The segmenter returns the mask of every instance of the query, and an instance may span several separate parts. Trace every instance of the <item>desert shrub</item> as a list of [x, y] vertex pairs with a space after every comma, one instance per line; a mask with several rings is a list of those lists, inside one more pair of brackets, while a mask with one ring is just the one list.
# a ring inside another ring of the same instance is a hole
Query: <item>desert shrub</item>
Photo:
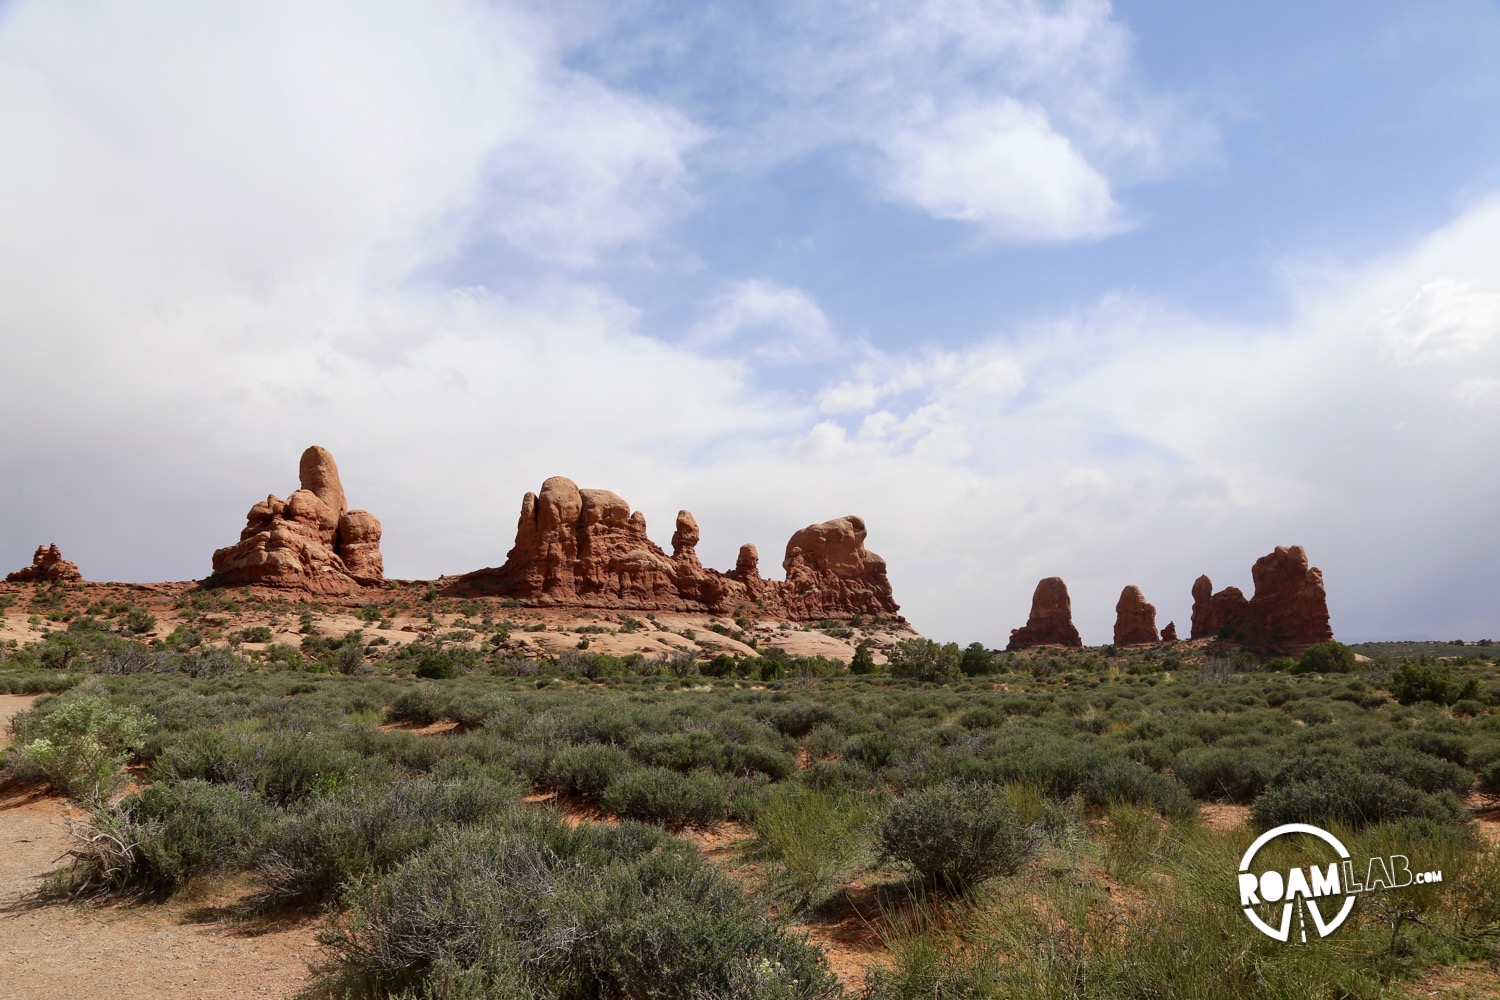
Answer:
[[1325, 826], [1338, 822], [1357, 829], [1385, 821], [1419, 817], [1458, 825], [1466, 820], [1462, 807], [1451, 793], [1434, 794], [1421, 791], [1397, 777], [1365, 769], [1353, 760], [1305, 760], [1285, 769], [1251, 805], [1255, 824], [1266, 829], [1287, 823], [1302, 822]]
[[1184, 751], [1175, 758], [1174, 772], [1194, 797], [1199, 799], [1249, 804], [1265, 789], [1277, 768], [1272, 758], [1266, 754], [1242, 748], [1216, 747]]
[[790, 786], [777, 786], [750, 821], [756, 835], [756, 850], [768, 863], [769, 888], [773, 896], [796, 911], [813, 910], [828, 902], [873, 859], [873, 828], [881, 813], [879, 800], [869, 796], [845, 793], [832, 794]]
[[785, 780], [797, 771], [796, 759], [789, 754], [757, 744], [727, 744], [722, 747], [719, 765], [720, 770], [727, 773], [747, 777], [759, 774], [774, 780]]
[[602, 801], [603, 808], [623, 818], [658, 824], [675, 829], [692, 825], [709, 826], [721, 821], [727, 816], [729, 804], [729, 785], [722, 777], [702, 771], [685, 776], [677, 772], [657, 767], [643, 767], [624, 772], [606, 788]]
[[996, 657], [988, 651], [982, 643], [973, 642], [962, 653], [959, 666], [962, 673], [967, 676], [981, 676], [995, 673], [999, 670]]
[[1461, 682], [1454, 677], [1451, 666], [1446, 663], [1424, 660], [1404, 660], [1395, 668], [1391, 680], [1391, 691], [1401, 705], [1411, 705], [1425, 701], [1447, 706], [1464, 699], [1476, 699], [1481, 691], [1478, 679], [1473, 677]]
[[157, 625], [157, 618], [145, 609], [138, 607], [132, 607], [118, 620], [122, 631], [132, 635], [140, 635], [153, 631]]
[[127, 895], [171, 891], [202, 875], [241, 869], [258, 848], [276, 813], [261, 801], [237, 789], [193, 781], [154, 784], [111, 805], [99, 805], [88, 823], [75, 825], [69, 852], [73, 862], [55, 876], [51, 887], [76, 898], [112, 893]]
[[993, 787], [972, 783], [952, 782], [911, 793], [893, 803], [878, 826], [881, 856], [909, 867], [924, 879], [955, 890], [964, 890], [995, 876], [1014, 873], [1027, 861], [1034, 849], [1033, 837], [1019, 822], [1014, 806]]
[[807, 1000], [837, 997], [838, 988], [818, 950], [774, 927], [739, 889], [688, 850], [674, 849], [638, 827], [564, 829], [554, 820], [532, 819], [529, 824], [450, 834], [376, 883], [363, 883], [351, 894], [352, 908], [337, 923], [330, 940], [344, 967], [340, 992], [390, 995], [407, 988], [410, 995], [556, 998], [613, 997], [756, 997]]
[[429, 725], [445, 717], [447, 698], [428, 684], [407, 688], [394, 698], [384, 712], [386, 722], [404, 722], [419, 726]]
[[1298, 673], [1353, 673], [1358, 665], [1353, 651], [1345, 644], [1335, 641], [1329, 641], [1312, 646], [1303, 653], [1294, 671]]
[[548, 764], [543, 784], [560, 791], [599, 797], [614, 779], [632, 767], [631, 756], [617, 747], [601, 744], [583, 744], [563, 748], [556, 753]]
[[198, 732], [165, 748], [153, 763], [149, 773], [152, 781], [198, 779], [221, 784], [231, 784], [256, 793], [273, 805], [282, 806], [319, 794], [326, 794], [358, 781], [389, 781], [394, 775], [388, 762], [378, 758], [367, 758], [338, 744], [336, 739], [325, 733], [294, 733], [275, 731], [245, 735], [226, 735], [214, 731]]
[[703, 729], [682, 732], [638, 737], [632, 741], [629, 748], [632, 756], [641, 763], [651, 766], [662, 767], [685, 772], [696, 768], [716, 766], [721, 757], [722, 745], [717, 737]]
[[362, 875], [383, 871], [429, 845], [445, 826], [481, 824], [517, 806], [518, 786], [480, 776], [451, 781], [426, 780], [390, 785], [361, 784], [345, 788], [288, 817], [272, 837], [259, 866], [270, 899], [330, 899], [347, 881]]
[[778, 732], [796, 739], [804, 737], [817, 725], [837, 722], [835, 713], [824, 706], [806, 702], [794, 702], [774, 708], [765, 718], [765, 722]]
[[945, 682], [955, 680], [961, 675], [962, 655], [957, 643], [940, 644], [928, 639], [915, 638], [902, 640], [888, 655], [888, 669], [893, 677], [924, 682]]
[[108, 796], [124, 782], [123, 767], [144, 741], [148, 730], [142, 717], [132, 710], [122, 709], [96, 696], [70, 697], [44, 709], [22, 713], [13, 722], [17, 746], [10, 751], [8, 763], [21, 779], [44, 780], [76, 799], [94, 801]]
[[862, 642], [857, 645], [849, 666], [849, 672], [854, 675], [866, 675], [873, 674], [877, 669], [870, 646], [867, 642]]
[[845, 741], [841, 755], [842, 759], [865, 768], [873, 770], [885, 767], [890, 764], [897, 755], [899, 749], [895, 740], [883, 730], [855, 736]]

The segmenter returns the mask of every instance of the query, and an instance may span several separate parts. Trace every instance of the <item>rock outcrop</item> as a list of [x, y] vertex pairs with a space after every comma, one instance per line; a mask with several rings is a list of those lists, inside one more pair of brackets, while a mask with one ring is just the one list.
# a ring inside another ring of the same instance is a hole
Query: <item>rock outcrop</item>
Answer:
[[1165, 642], [1178, 642], [1178, 636], [1174, 621], [1169, 621], [1165, 627], [1161, 630], [1160, 641]]
[[1006, 650], [1015, 650], [1041, 645], [1082, 646], [1081, 638], [1071, 619], [1071, 603], [1065, 582], [1060, 577], [1042, 579], [1035, 588], [1030, 615], [1025, 626], [1012, 631]]
[[1302, 546], [1278, 546], [1274, 551], [1258, 559], [1252, 567], [1253, 595], [1248, 601], [1240, 590], [1231, 587], [1214, 594], [1208, 576], [1201, 576], [1193, 586], [1192, 638], [1223, 638], [1262, 653], [1292, 654], [1333, 638], [1321, 570], [1311, 566]]
[[349, 510], [334, 458], [326, 449], [313, 445], [302, 454], [299, 469], [300, 488], [284, 501], [273, 495], [252, 507], [238, 543], [215, 551], [212, 562], [215, 579], [226, 585], [254, 585], [296, 590], [323, 595], [347, 594], [384, 582], [380, 521], [364, 510]]
[[514, 545], [502, 566], [465, 574], [444, 588], [454, 595], [491, 595], [517, 599], [535, 605], [732, 613], [742, 605], [790, 620], [817, 620], [862, 615], [895, 615], [897, 611], [883, 560], [863, 547], [867, 531], [861, 518], [849, 516], [810, 526], [795, 533], [786, 548], [784, 582], [761, 579], [756, 546], [742, 545], [735, 569], [727, 573], [704, 568], [695, 552], [701, 532], [690, 511], [678, 512], [670, 556], [647, 537], [645, 516], [609, 490], [580, 489], [565, 477], [553, 477], [523, 499]]
[[1158, 642], [1159, 638], [1156, 627], [1156, 606], [1147, 603], [1140, 588], [1135, 585], [1128, 585], [1123, 590], [1116, 607], [1117, 616], [1114, 628], [1113, 641], [1116, 646]]
[[57, 545], [54, 543], [46, 546], [39, 546], [34, 554], [31, 566], [8, 574], [5, 579], [9, 583], [46, 582], [62, 583], [67, 582], [81, 582], [84, 578], [75, 564], [63, 558]]
[[1192, 589], [1193, 602], [1190, 635], [1192, 639], [1221, 637], [1229, 638], [1229, 632], [1237, 630], [1240, 623], [1246, 620], [1248, 615], [1248, 601], [1237, 587], [1229, 587], [1217, 593], [1213, 592], [1211, 579], [1205, 573], [1194, 582]]

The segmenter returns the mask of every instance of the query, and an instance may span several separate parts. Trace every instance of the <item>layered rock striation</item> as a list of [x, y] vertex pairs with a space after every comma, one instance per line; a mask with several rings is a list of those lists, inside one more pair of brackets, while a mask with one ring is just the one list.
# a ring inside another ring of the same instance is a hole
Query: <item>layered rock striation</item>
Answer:
[[69, 582], [81, 582], [83, 578], [79, 568], [73, 563], [63, 558], [57, 545], [53, 543], [46, 546], [39, 546], [33, 556], [31, 566], [8, 574], [4, 580], [9, 583], [46, 582], [64, 583]]
[[1116, 646], [1158, 642], [1159, 637], [1156, 626], [1156, 607], [1146, 601], [1140, 587], [1128, 584], [1123, 590], [1116, 606], [1116, 619], [1112, 640]]
[[1193, 586], [1192, 638], [1223, 638], [1263, 653], [1296, 653], [1310, 646], [1333, 639], [1321, 570], [1310, 566], [1305, 550], [1300, 546], [1277, 546], [1275, 550], [1257, 560], [1252, 568], [1253, 596], [1247, 600], [1239, 589], [1230, 587], [1216, 593], [1208, 576], [1200, 576]]
[[735, 569], [726, 573], [703, 567], [695, 550], [702, 534], [690, 511], [678, 513], [670, 555], [647, 537], [645, 516], [608, 490], [582, 489], [565, 477], [552, 477], [537, 492], [524, 495], [514, 543], [503, 566], [466, 573], [444, 588], [455, 595], [499, 595], [536, 605], [731, 613], [742, 606], [789, 620], [817, 620], [862, 615], [894, 615], [900, 610], [893, 598], [883, 559], [865, 549], [866, 526], [861, 518], [848, 516], [809, 526], [791, 536], [783, 562], [785, 581], [768, 581], [760, 575], [758, 551], [752, 544], [741, 546]]
[[227, 585], [256, 585], [324, 595], [348, 594], [384, 582], [383, 558], [380, 551], [381, 524], [367, 511], [349, 509], [334, 458], [324, 447], [312, 446], [303, 453], [299, 467], [300, 488], [284, 501], [272, 494], [252, 507], [238, 543], [215, 551], [212, 561], [215, 580]]
[[1030, 614], [1025, 626], [1012, 631], [1006, 650], [1016, 650], [1042, 645], [1082, 646], [1081, 638], [1071, 619], [1071, 602], [1065, 582], [1059, 577], [1041, 579], [1034, 592]]

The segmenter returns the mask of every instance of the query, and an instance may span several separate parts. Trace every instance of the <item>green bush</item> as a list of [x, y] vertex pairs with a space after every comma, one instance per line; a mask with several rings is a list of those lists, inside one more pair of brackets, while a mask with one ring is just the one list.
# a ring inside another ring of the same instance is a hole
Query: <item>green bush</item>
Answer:
[[675, 829], [692, 825], [710, 826], [727, 818], [729, 803], [729, 783], [719, 776], [701, 771], [685, 776], [677, 772], [657, 767], [647, 767], [626, 771], [608, 786], [601, 801], [604, 809], [623, 818], [658, 824]]
[[147, 730], [144, 721], [135, 711], [119, 708], [96, 696], [78, 696], [64, 699], [53, 706], [23, 713], [12, 722], [17, 745], [9, 754], [9, 764], [21, 779], [45, 780], [72, 798], [89, 801], [103, 800], [124, 782], [123, 767], [145, 741]]
[[389, 781], [394, 776], [392, 766], [383, 759], [366, 757], [341, 745], [336, 736], [325, 733], [265, 732], [252, 735], [225, 735], [212, 731], [196, 731], [189, 737], [166, 747], [148, 771], [153, 781], [199, 779], [220, 784], [231, 784], [256, 793], [272, 805], [283, 806], [318, 795], [324, 795], [360, 781]]
[[877, 800], [868, 796], [814, 791], [792, 786], [775, 786], [776, 790], [750, 821], [756, 834], [758, 853], [767, 861], [770, 890], [773, 896], [796, 911], [814, 910], [828, 902], [873, 859], [873, 828], [882, 813]]
[[883, 857], [909, 867], [924, 879], [960, 892], [993, 877], [1015, 873], [1035, 850], [1032, 835], [1020, 824], [1013, 804], [994, 787], [974, 783], [952, 782], [912, 793], [892, 804], [879, 826], [879, 841]]
[[613, 780], [633, 766], [630, 755], [617, 747], [600, 744], [583, 744], [563, 748], [554, 755], [547, 767], [544, 784], [565, 793], [580, 794], [596, 798], [602, 794]]
[[1242, 748], [1216, 747], [1183, 751], [1175, 760], [1173, 771], [1194, 797], [1199, 799], [1248, 804], [1263, 792], [1276, 770], [1273, 759], [1266, 754]]
[[1335, 760], [1325, 761], [1309, 760], [1287, 768], [1252, 804], [1252, 817], [1259, 828], [1266, 829], [1295, 821], [1324, 826], [1339, 822], [1356, 829], [1386, 821], [1417, 818], [1458, 825], [1467, 821], [1466, 813], [1451, 792], [1434, 794], [1419, 790], [1399, 778], [1366, 769], [1355, 762]]
[[924, 638], [903, 639], [888, 656], [888, 668], [893, 677], [926, 682], [946, 682], [956, 680], [961, 674], [962, 655], [956, 643], [940, 644]]
[[849, 666], [849, 672], [854, 675], [868, 675], [876, 672], [877, 668], [870, 646], [867, 642], [862, 642], [857, 645]]
[[376, 882], [359, 883], [329, 939], [345, 970], [341, 981], [330, 985], [340, 995], [398, 995], [441, 997], [557, 998], [734, 997], [795, 1000], [829, 1000], [841, 994], [818, 949], [774, 927], [739, 890], [685, 845], [674, 846], [638, 826], [564, 828], [557, 820], [533, 813], [490, 828], [445, 834], [432, 846]]
[[1480, 693], [1479, 679], [1473, 677], [1461, 682], [1455, 678], [1450, 664], [1424, 658], [1420, 660], [1404, 660], [1396, 668], [1391, 679], [1391, 689], [1399, 704], [1410, 705], [1425, 701], [1447, 706], [1464, 699], [1477, 699]]
[[1329, 641], [1312, 646], [1304, 652], [1299, 661], [1295, 673], [1350, 673], [1355, 671], [1358, 665], [1353, 651], [1345, 644], [1335, 641]]
[[55, 876], [51, 887], [76, 898], [108, 894], [130, 895], [173, 891], [199, 876], [242, 869], [258, 849], [265, 833], [274, 821], [275, 812], [254, 797], [237, 789], [194, 780], [153, 784], [111, 806], [99, 805], [89, 823], [73, 831], [72, 863]]
[[454, 781], [422, 780], [391, 785], [361, 784], [345, 788], [288, 817], [272, 838], [259, 867], [270, 899], [331, 899], [353, 878], [386, 870], [429, 845], [445, 826], [482, 824], [517, 807], [519, 786], [476, 775]]
[[967, 676], [981, 676], [996, 673], [999, 669], [996, 657], [988, 651], [982, 643], [973, 642], [963, 651], [960, 663], [961, 672]]

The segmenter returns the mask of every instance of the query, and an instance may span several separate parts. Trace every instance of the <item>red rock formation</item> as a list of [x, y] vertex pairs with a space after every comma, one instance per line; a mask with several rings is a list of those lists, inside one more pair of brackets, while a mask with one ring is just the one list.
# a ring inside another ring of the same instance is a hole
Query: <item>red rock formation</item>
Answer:
[[1323, 579], [1320, 569], [1312, 568], [1302, 546], [1277, 546], [1275, 550], [1257, 560], [1252, 568], [1254, 592], [1250, 605], [1259, 640], [1267, 650], [1292, 652], [1333, 638]]
[[778, 589], [779, 604], [789, 618], [805, 620], [871, 614], [892, 614], [897, 611], [883, 558], [865, 549], [866, 525], [860, 517], [849, 515], [801, 529], [788, 541], [783, 564], [787, 580]]
[[1015, 650], [1041, 645], [1082, 646], [1081, 638], [1071, 620], [1071, 603], [1065, 582], [1060, 577], [1041, 579], [1035, 590], [1030, 614], [1026, 626], [1012, 631], [1006, 650]]
[[325, 449], [313, 445], [302, 454], [299, 469], [300, 488], [284, 502], [273, 495], [252, 507], [239, 542], [213, 553], [214, 576], [225, 585], [255, 585], [300, 590], [316, 594], [346, 594], [384, 581], [383, 560], [379, 548], [381, 525], [373, 515], [361, 510], [349, 510], [333, 456]]
[[1174, 622], [1169, 622], [1161, 631], [1160, 641], [1164, 642], [1178, 642], [1178, 637]]
[[81, 582], [83, 578], [77, 566], [73, 563], [62, 558], [59, 548], [53, 543], [47, 546], [39, 546], [33, 557], [31, 566], [6, 575], [6, 582], [11, 583], [44, 582]]
[[1206, 575], [1201, 575], [1195, 582], [1192, 589], [1193, 605], [1190, 635], [1192, 639], [1229, 637], [1229, 632], [1236, 631], [1248, 614], [1248, 602], [1239, 588], [1229, 587], [1217, 593], [1213, 593], [1211, 579]]
[[1207, 576], [1200, 577], [1194, 585], [1192, 638], [1224, 638], [1263, 653], [1293, 653], [1333, 638], [1321, 571], [1310, 566], [1302, 546], [1278, 546], [1274, 551], [1258, 559], [1252, 568], [1254, 595], [1247, 601], [1239, 590], [1230, 587], [1214, 595]]
[[1155, 623], [1156, 610], [1154, 606], [1146, 602], [1142, 592], [1137, 585], [1128, 585], [1123, 590], [1116, 607], [1117, 616], [1113, 641], [1116, 646], [1144, 643], [1154, 643], [1159, 641]]
[[468, 573], [444, 588], [457, 596], [480, 594], [508, 597], [536, 605], [661, 610], [732, 612], [742, 605], [753, 605], [767, 614], [797, 620], [816, 620], [860, 614], [894, 614], [899, 610], [892, 597], [883, 559], [864, 548], [865, 526], [858, 517], [844, 517], [800, 530], [787, 545], [786, 583], [762, 580], [754, 545], [742, 546], [735, 570], [727, 574], [702, 567], [695, 550], [701, 534], [692, 513], [679, 511], [670, 556], [646, 536], [646, 519], [612, 491], [582, 490], [563, 476], [546, 480], [539, 494], [525, 494], [514, 543], [503, 566]]

